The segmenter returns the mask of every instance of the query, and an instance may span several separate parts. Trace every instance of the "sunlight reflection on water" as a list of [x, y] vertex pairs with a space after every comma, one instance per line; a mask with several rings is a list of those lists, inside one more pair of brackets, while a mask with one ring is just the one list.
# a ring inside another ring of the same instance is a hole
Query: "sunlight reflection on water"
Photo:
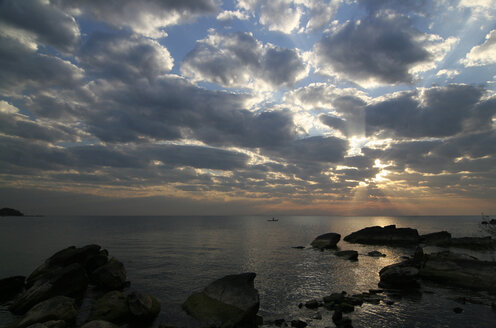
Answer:
[[[4, 241], [0, 246], [0, 277], [18, 274], [28, 274], [46, 258], [56, 251], [69, 245], [99, 244], [108, 249], [111, 254], [124, 262], [133, 288], [156, 296], [163, 302], [163, 311], [158, 321], [193, 327], [197, 324], [181, 311], [180, 305], [192, 292], [200, 290], [213, 280], [228, 274], [250, 271], [257, 272], [255, 284], [260, 293], [261, 301], [259, 313], [267, 319], [284, 318], [312, 317], [315, 311], [297, 308], [299, 303], [345, 290], [351, 294], [377, 288], [379, 270], [385, 266], [400, 261], [402, 256], [413, 254], [413, 248], [397, 248], [352, 244], [342, 241], [338, 244], [341, 250], [353, 249], [359, 252], [359, 262], [351, 262], [334, 256], [332, 251], [319, 252], [307, 246], [318, 235], [331, 231], [346, 235], [367, 226], [395, 224], [399, 227], [411, 227], [419, 229], [420, 234], [448, 229], [454, 236], [477, 235], [478, 218], [410, 217], [282, 217], [277, 223], [268, 222], [262, 217], [47, 217], [43, 218], [1, 219], [0, 240]], [[466, 305], [462, 315], [455, 315], [451, 309], [458, 304], [447, 298], [451, 292], [434, 286], [435, 294], [410, 295], [389, 306], [365, 304], [351, 314], [354, 327], [493, 327], [496, 321], [494, 312], [486, 307]], [[320, 309], [323, 319], [310, 322], [312, 327], [332, 326], [330, 312]], [[386, 258], [373, 258], [366, 255], [372, 249], [387, 254]], [[0, 309], [0, 325], [8, 320], [9, 315]], [[290, 248], [299, 245], [308, 247], [301, 250]], [[493, 253], [481, 256], [495, 257]]]

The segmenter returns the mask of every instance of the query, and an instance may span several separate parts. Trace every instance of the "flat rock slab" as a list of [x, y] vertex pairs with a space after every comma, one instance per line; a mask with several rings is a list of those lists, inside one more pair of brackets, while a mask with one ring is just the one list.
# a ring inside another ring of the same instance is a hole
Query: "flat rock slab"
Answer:
[[347, 260], [356, 261], [358, 260], [358, 252], [354, 250], [344, 250], [342, 251], [338, 251], [334, 253], [337, 256]]
[[381, 227], [380, 226], [368, 227], [352, 233], [344, 238], [345, 241], [352, 243], [387, 245], [407, 245], [418, 244], [420, 239], [417, 229], [407, 228], [396, 228], [395, 224], [389, 226]]

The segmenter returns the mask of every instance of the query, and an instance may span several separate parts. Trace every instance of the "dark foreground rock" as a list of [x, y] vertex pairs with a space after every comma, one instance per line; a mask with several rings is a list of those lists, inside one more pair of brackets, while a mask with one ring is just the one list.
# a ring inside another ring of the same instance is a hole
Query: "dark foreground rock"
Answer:
[[419, 269], [415, 267], [411, 266], [404, 263], [399, 263], [391, 265], [385, 267], [379, 272], [380, 278], [379, 287], [383, 288], [406, 289], [419, 288], [418, 278], [419, 280]]
[[450, 242], [451, 238], [452, 238], [450, 233], [446, 231], [439, 231], [441, 232], [437, 232], [421, 235], [420, 238], [420, 242], [425, 244], [428, 245], [439, 246]]
[[8, 327], [11, 328], [25, 328], [37, 323], [42, 323], [53, 320], [62, 320], [68, 323], [73, 322], [77, 314], [75, 299], [63, 296], [57, 296], [39, 303], [32, 308], [20, 319]]
[[419, 235], [417, 229], [407, 228], [397, 228], [394, 224], [389, 226], [381, 227], [380, 226], [368, 227], [352, 233], [344, 238], [345, 241], [352, 243], [387, 245], [410, 245], [419, 243]]
[[493, 240], [490, 236], [486, 237], [469, 237], [453, 238], [449, 232], [445, 231], [441, 231], [420, 236], [420, 242], [426, 245], [436, 246], [443, 247], [452, 247], [469, 249], [476, 250], [491, 250], [496, 249], [496, 240]]
[[337, 243], [340, 241], [341, 235], [337, 233], [334, 233], [330, 232], [332, 233], [328, 233], [321, 235], [320, 235], [313, 240], [311, 244], [311, 246], [315, 248], [322, 249], [336, 248]]
[[430, 254], [424, 256], [424, 260], [419, 272], [420, 278], [434, 281], [451, 286], [462, 287], [477, 290], [484, 290], [492, 293], [496, 292], [496, 262], [482, 261], [470, 256], [447, 251]]
[[131, 318], [131, 314], [128, 305], [127, 300], [127, 296], [120, 291], [112, 291], [107, 293], [97, 300], [93, 305], [88, 321], [98, 320], [111, 322], [116, 324], [120, 324], [125, 322]]
[[118, 328], [118, 326], [110, 322], [101, 320], [95, 320], [87, 323], [80, 327], [83, 328]]
[[18, 294], [24, 289], [25, 283], [25, 276], [14, 276], [9, 278], [0, 279], [0, 304], [10, 300]]
[[354, 250], [342, 250], [344, 251], [339, 251], [335, 252], [335, 255], [344, 259], [350, 260], [353, 261], [357, 261], [358, 259], [358, 252]]
[[10, 208], [1, 208], [0, 211], [0, 216], [24, 216], [24, 214], [18, 210]]
[[52, 320], [41, 323], [37, 323], [29, 326], [26, 328], [66, 328], [67, 325], [65, 321], [63, 320]]
[[121, 262], [114, 258], [113, 258], [102, 266], [97, 269], [92, 273], [90, 277], [93, 284], [100, 288], [104, 290], [114, 290], [123, 288], [126, 284], [126, 272], [124, 266]]
[[368, 252], [367, 255], [373, 257], [386, 257], [386, 254], [384, 254], [378, 251], [370, 251], [372, 252]]
[[215, 281], [205, 288], [202, 292], [193, 294], [183, 303], [182, 308], [189, 314], [205, 324], [223, 327], [256, 326], [257, 318], [257, 314], [259, 307], [259, 296], [258, 292], [254, 287], [254, 283], [255, 273], [244, 273], [236, 275], [229, 275]]
[[146, 322], [154, 319], [159, 313], [161, 309], [161, 305], [159, 301], [154, 297], [150, 295], [144, 293], [136, 292], [132, 292], [128, 297], [128, 304], [130, 312], [134, 321]]

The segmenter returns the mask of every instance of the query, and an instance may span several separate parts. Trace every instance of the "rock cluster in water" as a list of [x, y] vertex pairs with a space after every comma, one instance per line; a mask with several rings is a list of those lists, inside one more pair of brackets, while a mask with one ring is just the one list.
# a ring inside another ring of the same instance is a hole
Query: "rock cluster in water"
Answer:
[[24, 216], [24, 214], [18, 210], [10, 208], [1, 208], [0, 211], [0, 216]]
[[[154, 297], [145, 293], [135, 292], [127, 294], [122, 290], [129, 285], [124, 266], [121, 262], [114, 258], [109, 259], [108, 252], [97, 245], [88, 245], [80, 248], [72, 246], [55, 253], [36, 269], [26, 278], [21, 276], [7, 278], [0, 280], [0, 293], [3, 302], [10, 301], [9, 310], [20, 317], [15, 321], [6, 327], [11, 328], [62, 328], [76, 326], [76, 321], [83, 321], [83, 328], [111, 328], [119, 324], [139, 322], [141, 327], [151, 323], [160, 311], [160, 302]], [[85, 313], [81, 309], [82, 302], [88, 295], [96, 295], [89, 313]]]

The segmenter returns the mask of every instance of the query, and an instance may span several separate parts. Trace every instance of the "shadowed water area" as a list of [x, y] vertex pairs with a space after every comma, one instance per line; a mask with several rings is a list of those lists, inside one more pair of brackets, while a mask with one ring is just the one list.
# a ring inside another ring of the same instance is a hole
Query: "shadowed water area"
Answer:
[[[379, 246], [351, 244], [341, 240], [338, 245], [341, 250], [358, 250], [360, 260], [353, 262], [334, 256], [332, 251], [317, 251], [309, 247], [310, 242], [318, 235], [328, 232], [336, 232], [345, 235], [368, 226], [395, 224], [399, 227], [417, 228], [421, 234], [444, 230], [451, 232], [454, 237], [484, 235], [479, 229], [480, 217], [282, 217], [276, 222], [268, 222], [269, 217], [234, 217], [12, 217], [0, 218], [0, 278], [16, 275], [28, 275], [48, 257], [55, 252], [70, 245], [81, 246], [92, 243], [99, 244], [124, 263], [132, 288], [156, 296], [162, 303], [162, 312], [154, 324], [169, 323], [179, 326], [198, 327], [197, 323], [181, 311], [181, 304], [193, 292], [199, 291], [214, 280], [226, 275], [243, 272], [256, 272], [255, 286], [260, 294], [260, 315], [267, 320], [281, 318], [290, 319], [303, 318], [313, 327], [333, 326], [331, 319], [332, 312], [319, 308], [323, 320], [310, 320], [316, 311], [298, 307], [299, 303], [328, 295], [333, 292], [347, 291], [350, 295], [377, 288], [380, 268], [401, 261], [401, 256], [411, 256], [415, 248]], [[456, 303], [453, 299], [460, 296], [481, 297], [486, 295], [457, 289], [450, 289], [430, 283], [422, 285], [421, 292], [404, 296], [393, 304], [365, 304], [350, 314], [354, 327], [496, 327], [496, 311], [485, 305]], [[465, 250], [454, 250], [492, 261], [496, 259], [494, 252], [477, 252]], [[12, 317], [5, 307], [0, 307], [0, 326], [10, 322]], [[367, 253], [376, 249], [388, 256], [379, 258], [369, 257]], [[453, 307], [463, 307], [463, 313], [454, 313]], [[439, 249], [431, 247], [424, 250], [428, 253]], [[307, 246], [303, 249], [294, 249], [293, 246]]]

